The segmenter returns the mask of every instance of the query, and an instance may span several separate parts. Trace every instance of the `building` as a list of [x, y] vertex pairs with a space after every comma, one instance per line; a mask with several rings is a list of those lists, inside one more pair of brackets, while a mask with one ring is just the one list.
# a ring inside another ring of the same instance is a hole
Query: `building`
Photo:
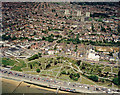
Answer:
[[54, 50], [49, 50], [48, 53], [49, 55], [53, 55], [55, 53]]
[[93, 49], [90, 49], [88, 52], [88, 59], [94, 61], [99, 61], [100, 56], [97, 54], [96, 53]]
[[70, 13], [68, 9], [65, 10], [65, 15], [69, 15]]

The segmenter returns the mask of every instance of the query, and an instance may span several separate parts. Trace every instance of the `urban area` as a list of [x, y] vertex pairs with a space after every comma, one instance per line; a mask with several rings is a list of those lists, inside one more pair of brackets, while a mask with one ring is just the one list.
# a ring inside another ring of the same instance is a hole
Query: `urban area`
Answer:
[[[3, 78], [18, 80], [24, 82], [31, 83], [44, 86], [45, 88], [52, 89], [56, 90], [55, 93], [60, 93], [60, 91], [71, 93], [120, 93], [120, 57], [120, 26], [119, 6], [119, 2], [2, 2], [0, 8], [1, 6], [1, 15], [0, 13], [1, 27], [2, 32], [1, 36], [2, 40], [0, 41], [1, 57], [0, 71]], [[17, 93], [18, 86], [12, 93]], [[3, 93], [6, 93], [3, 88]], [[3, 83], [3, 87], [6, 86]], [[26, 88], [30, 88], [29, 86]]]

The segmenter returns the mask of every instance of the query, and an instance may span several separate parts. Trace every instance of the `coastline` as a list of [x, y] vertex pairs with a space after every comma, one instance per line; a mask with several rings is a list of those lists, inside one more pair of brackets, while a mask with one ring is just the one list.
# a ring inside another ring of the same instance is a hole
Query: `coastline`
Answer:
[[[47, 88], [39, 86], [32, 84], [26, 83], [22, 81], [18, 81], [10, 79], [2, 78], [0, 80], [2, 83], [2, 93], [46, 93], [55, 94], [56, 92], [56, 90], [54, 89]], [[59, 89], [58, 93], [68, 93], [70, 92], [60, 91]]]

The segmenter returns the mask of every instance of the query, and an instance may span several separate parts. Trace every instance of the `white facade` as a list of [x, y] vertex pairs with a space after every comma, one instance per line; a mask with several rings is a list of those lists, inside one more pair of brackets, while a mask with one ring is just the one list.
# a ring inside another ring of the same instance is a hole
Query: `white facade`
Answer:
[[50, 55], [53, 55], [54, 53], [54, 51], [52, 50], [50, 51], [48, 51], [49, 56]]
[[94, 50], [90, 49], [88, 55], [88, 59], [91, 60], [95, 61], [99, 61], [100, 56], [96, 54]]
[[70, 14], [68, 9], [65, 10], [65, 15], [69, 15]]

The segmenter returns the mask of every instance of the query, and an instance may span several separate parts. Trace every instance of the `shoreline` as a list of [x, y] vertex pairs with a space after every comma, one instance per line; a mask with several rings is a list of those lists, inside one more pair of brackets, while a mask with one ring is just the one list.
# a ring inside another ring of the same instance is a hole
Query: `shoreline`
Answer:
[[[30, 84], [22, 81], [18, 81], [11, 79], [3, 78], [3, 76], [0, 80], [2, 83], [2, 93], [50, 93], [55, 94], [57, 89], [55, 89], [44, 87], [39, 86], [34, 84]], [[58, 94], [60, 93], [73, 94], [75, 93], [65, 92], [67, 91], [60, 91], [59, 89]]]

